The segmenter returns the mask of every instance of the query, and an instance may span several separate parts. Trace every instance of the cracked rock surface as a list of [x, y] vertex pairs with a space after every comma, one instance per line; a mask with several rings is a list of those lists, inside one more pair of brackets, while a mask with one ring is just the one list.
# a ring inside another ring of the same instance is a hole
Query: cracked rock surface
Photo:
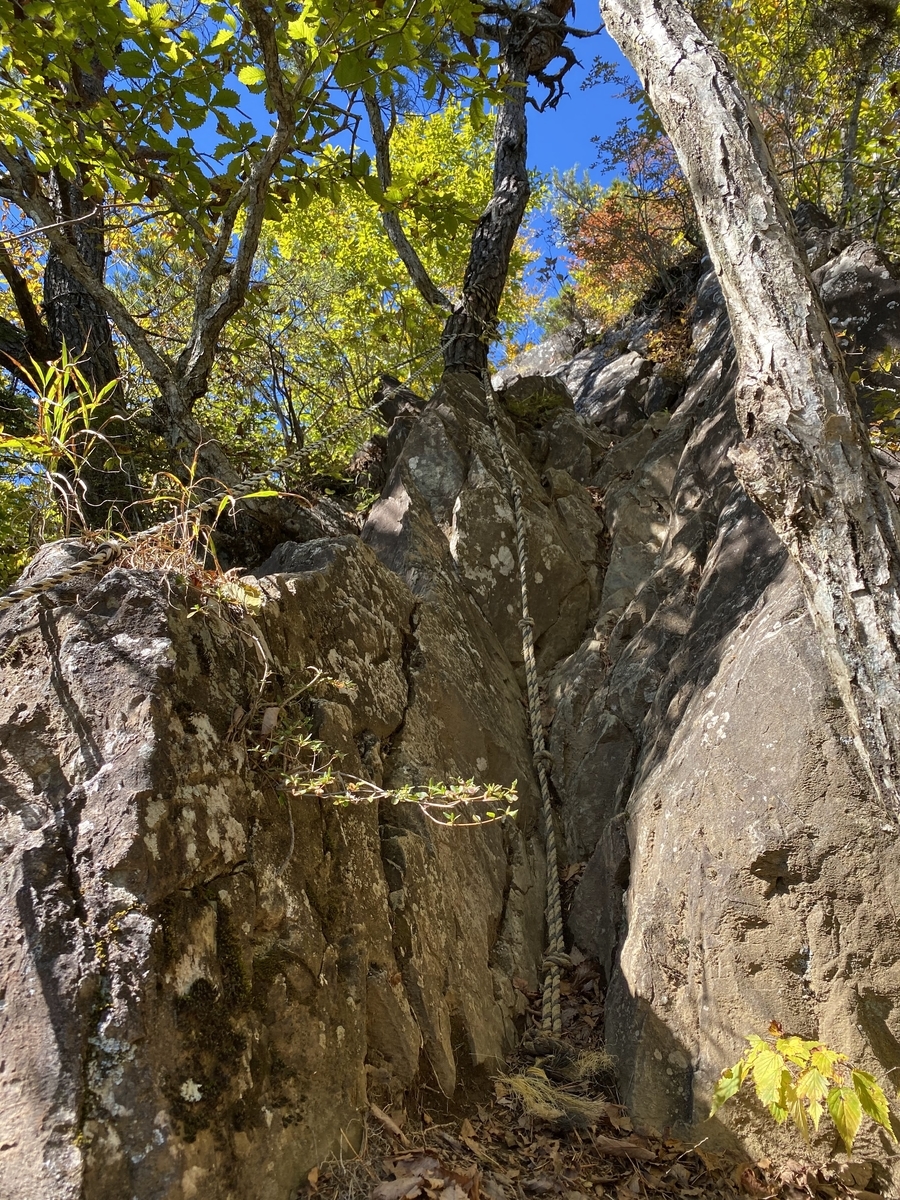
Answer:
[[[512, 979], [535, 983], [542, 950], [545, 866], [527, 733], [512, 511], [479, 380], [458, 374], [387, 434], [389, 477], [361, 532], [317, 514], [254, 570], [261, 600], [241, 615], [159, 573], [116, 569], [18, 605], [0, 624], [0, 1195], [76, 1200], [291, 1200], [310, 1167], [359, 1131], [360, 1112], [425, 1086], [450, 1097], [492, 1069], [522, 1032], [524, 1000]], [[699, 270], [693, 293], [674, 314], [664, 300], [566, 362], [577, 343], [561, 337], [503, 375], [511, 400], [502, 422], [526, 517], [533, 616], [561, 837], [567, 863], [586, 863], [569, 918], [571, 940], [601, 964], [609, 986], [605, 1029], [636, 1124], [771, 1155], [798, 1151], [751, 1108], [729, 1107], [705, 1122], [714, 1078], [773, 1017], [803, 1036], [820, 1036], [881, 1077], [900, 1068], [900, 936], [892, 919], [899, 883], [896, 815], [877, 812], [861, 781], [794, 574], [770, 528], [738, 486], [727, 454], [741, 435], [733, 414], [731, 337], [714, 277]], [[262, 752], [267, 708], [281, 721], [301, 718], [348, 772], [386, 788], [455, 777], [520, 786], [516, 824], [440, 829], [413, 807], [289, 799]], [[808, 252], [861, 372], [880, 370], [877, 350], [897, 343], [895, 278], [872, 249], [811, 231]], [[675, 364], [649, 357], [675, 316], [690, 333]], [[307, 680], [312, 666], [338, 681], [298, 708], [278, 707]], [[64, 543], [44, 550], [30, 570], [39, 576], [82, 552]], [[888, 1157], [872, 1138], [859, 1153]]]

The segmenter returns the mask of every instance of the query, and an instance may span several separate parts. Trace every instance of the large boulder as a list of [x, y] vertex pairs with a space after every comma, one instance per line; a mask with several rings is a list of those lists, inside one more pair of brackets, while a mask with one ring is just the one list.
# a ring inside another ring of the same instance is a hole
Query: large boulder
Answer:
[[[509, 483], [477, 377], [447, 377], [427, 406], [398, 409], [383, 448], [384, 487], [361, 532], [341, 509], [292, 523], [251, 578], [197, 594], [172, 575], [118, 569], [72, 582], [9, 610], [0, 621], [0, 1039], [0, 1192], [65, 1200], [289, 1200], [313, 1163], [359, 1131], [360, 1113], [424, 1085], [449, 1096], [496, 1064], [522, 1030], [524, 1001], [511, 979], [535, 982], [541, 954], [545, 868], [522, 687], [521, 604]], [[526, 523], [531, 599], [562, 840], [570, 863], [585, 862], [568, 921], [574, 944], [600, 961], [609, 983], [605, 1029], [636, 1124], [762, 1153], [802, 1151], [757, 1108], [734, 1103], [706, 1121], [714, 1079], [773, 1018], [803, 1036], [820, 1036], [886, 1081], [900, 1066], [900, 936], [890, 918], [898, 885], [897, 814], [880, 812], [866, 787], [792, 567], [769, 525], [739, 487], [728, 455], [741, 436], [733, 410], [734, 354], [720, 290], [708, 271], [684, 313], [662, 301], [565, 365], [557, 343], [531, 361], [552, 377], [505, 371], [500, 420]], [[289, 784], [311, 737], [348, 772], [382, 789], [457, 777], [519, 785], [516, 824], [443, 829], [409, 806], [293, 799]], [[866, 368], [889, 346], [896, 280], [877, 253], [812, 230], [807, 241], [826, 297]], [[667, 320], [694, 320], [683, 361], [653, 363]], [[30, 568], [34, 577], [80, 558], [83, 547], [50, 547]], [[868, 1133], [861, 1152], [888, 1161], [887, 1147]], [[853, 318], [853, 289], [865, 293], [865, 315]]]
[[[536, 980], [542, 942], [544, 861], [521, 687], [513, 524], [502, 465], [478, 381], [463, 376], [444, 385], [414, 428], [364, 532], [281, 543], [249, 580], [203, 596], [161, 573], [114, 570], [22, 603], [3, 617], [0, 683], [2, 980], [0, 1087], [0, 1192], [30, 1197], [285, 1200], [328, 1150], [356, 1137], [369, 1099], [387, 1103], [424, 1084], [452, 1097], [459, 1081], [491, 1070], [514, 1045], [524, 1002], [511, 979]], [[503, 417], [515, 471], [524, 488], [532, 561], [547, 577], [536, 611], [542, 655], [553, 660], [578, 645], [596, 597], [599, 519], [584, 488], [557, 457], [545, 473], [518, 448], [515, 422]], [[517, 824], [444, 829], [412, 807], [291, 799], [289, 783], [301, 738], [312, 736], [340, 757], [341, 769], [384, 788], [455, 778], [519, 785]], [[33, 577], [79, 558], [81, 549], [67, 544], [42, 554]], [[532, 445], [552, 410], [522, 424], [523, 445]], [[570, 429], [571, 451], [590, 470], [591, 456]], [[331, 679], [307, 692], [310, 667]]]
[[[553, 773], [570, 853], [588, 860], [569, 918], [575, 944], [600, 960], [608, 974], [606, 1037], [620, 1067], [622, 1095], [638, 1125], [761, 1154], [808, 1153], [788, 1130], [779, 1130], [760, 1107], [737, 1100], [707, 1120], [713, 1087], [722, 1069], [738, 1060], [747, 1034], [764, 1032], [773, 1018], [803, 1037], [820, 1037], [887, 1082], [900, 1067], [900, 935], [888, 917], [898, 885], [897, 814], [882, 811], [866, 786], [839, 700], [834, 692], [794, 568], [761, 512], [745, 496], [730, 467], [729, 452], [741, 436], [733, 411], [733, 349], [720, 292], [711, 273], [700, 284], [694, 311], [693, 343], [675, 413], [658, 429], [650, 421], [611, 447], [592, 480], [611, 539], [598, 619], [580, 648], [551, 675]], [[891, 342], [897, 282], [876, 252], [853, 245], [817, 273], [835, 322], [878, 347]], [[885, 1164], [894, 1161], [886, 1137], [869, 1129], [857, 1152]], [[835, 1134], [821, 1136], [814, 1152], [826, 1158], [840, 1148]], [[866, 311], [855, 317], [849, 297], [863, 289]]]

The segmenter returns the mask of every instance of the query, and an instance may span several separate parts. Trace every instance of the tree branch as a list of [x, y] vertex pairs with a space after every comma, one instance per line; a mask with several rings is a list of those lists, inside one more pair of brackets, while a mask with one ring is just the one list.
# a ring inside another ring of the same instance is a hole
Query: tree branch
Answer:
[[[201, 290], [188, 343], [178, 360], [181, 395], [188, 404], [206, 392], [214, 358], [217, 339], [226, 322], [241, 308], [245, 300], [264, 218], [265, 204], [273, 172], [286, 153], [294, 137], [296, 118], [294, 101], [285, 86], [279, 59], [275, 23], [260, 0], [244, 0], [244, 7], [258, 37], [267, 83], [267, 95], [277, 115], [276, 128], [265, 151], [242, 186], [230, 200], [223, 215], [224, 228], [215, 252], [204, 269]], [[214, 305], [208, 303], [214, 278], [221, 274], [226, 229], [229, 242], [239, 211], [246, 201], [243, 229], [224, 293]]]
[[[453, 303], [434, 283], [416, 251], [407, 238], [398, 214], [384, 209], [382, 213], [382, 221], [387, 235], [408, 272], [413, 283], [427, 303], [451, 312]], [[392, 183], [392, 171], [390, 161], [390, 139], [384, 125], [380, 106], [375, 96], [364, 92], [364, 101], [370, 124], [376, 152], [376, 167], [381, 188], [385, 193]]]
[[49, 333], [37, 309], [28, 284], [15, 265], [5, 246], [0, 240], [0, 271], [8, 283], [22, 321], [30, 356], [44, 360], [52, 358], [54, 353]]
[[8, 371], [29, 388], [33, 388], [33, 383], [26, 373], [26, 365], [32, 356], [29, 351], [27, 336], [24, 331], [4, 317], [0, 316], [0, 366]]
[[52, 207], [42, 190], [36, 174], [0, 144], [0, 159], [15, 184], [14, 200], [35, 224], [45, 227], [47, 237], [65, 267], [91, 297], [101, 304], [128, 340], [145, 369], [161, 390], [171, 385], [173, 376], [170, 361], [151, 347], [144, 331], [113, 292], [95, 276], [58, 224]]

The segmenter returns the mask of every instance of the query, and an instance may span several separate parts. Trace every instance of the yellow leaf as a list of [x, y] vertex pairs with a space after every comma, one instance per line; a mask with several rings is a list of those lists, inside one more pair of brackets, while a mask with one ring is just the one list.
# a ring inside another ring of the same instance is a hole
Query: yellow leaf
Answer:
[[734, 1066], [723, 1071], [714, 1091], [709, 1117], [714, 1116], [718, 1109], [739, 1090], [746, 1076], [747, 1068], [742, 1059]]
[[770, 1047], [766, 1046], [759, 1049], [752, 1067], [754, 1082], [759, 1099], [764, 1104], [777, 1106], [784, 1109], [784, 1097], [785, 1085], [790, 1086], [791, 1078], [782, 1055]]
[[776, 1043], [776, 1049], [789, 1061], [801, 1066], [805, 1065], [809, 1061], [812, 1043], [795, 1036], [779, 1037]]
[[826, 1099], [829, 1088], [828, 1080], [817, 1068], [811, 1067], [799, 1076], [796, 1085], [796, 1089], [798, 1096], [805, 1098], [812, 1102], [821, 1102]]
[[809, 1142], [809, 1134], [807, 1117], [807, 1113], [801, 1098], [794, 1093], [788, 1100], [788, 1112], [791, 1118], [803, 1137], [805, 1141]]
[[862, 1119], [862, 1108], [860, 1099], [852, 1087], [835, 1087], [829, 1093], [827, 1099], [828, 1110], [843, 1141], [848, 1154], [852, 1153], [852, 1147]]
[[839, 1062], [846, 1061], [846, 1056], [831, 1050], [820, 1044], [811, 1052], [811, 1065], [821, 1072], [827, 1079], [832, 1080], [836, 1077], [834, 1069]]

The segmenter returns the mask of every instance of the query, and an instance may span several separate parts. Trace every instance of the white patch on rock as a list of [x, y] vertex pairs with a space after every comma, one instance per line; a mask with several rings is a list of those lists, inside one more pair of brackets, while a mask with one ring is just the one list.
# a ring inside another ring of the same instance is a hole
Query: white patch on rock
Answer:
[[200, 1086], [192, 1079], [188, 1079], [181, 1085], [180, 1092], [181, 1097], [189, 1103], [196, 1103], [202, 1101], [202, 1092]]
[[147, 806], [145, 817], [145, 822], [148, 828], [153, 829], [157, 826], [166, 814], [167, 806], [163, 800], [153, 800]]

